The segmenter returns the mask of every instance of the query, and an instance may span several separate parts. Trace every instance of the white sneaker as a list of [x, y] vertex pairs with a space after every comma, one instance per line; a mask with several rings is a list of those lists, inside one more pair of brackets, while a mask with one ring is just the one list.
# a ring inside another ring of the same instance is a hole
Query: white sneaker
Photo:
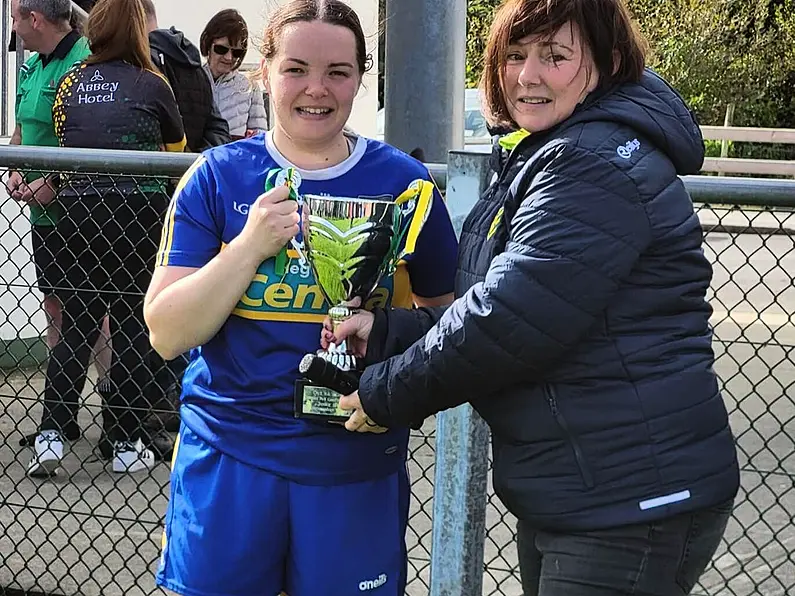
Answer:
[[139, 439], [135, 442], [127, 441], [117, 441], [114, 446], [113, 469], [113, 473], [130, 473], [153, 468], [156, 463], [154, 453], [149, 449], [145, 448], [141, 439]]
[[35, 454], [28, 466], [27, 471], [27, 475], [33, 477], [48, 477], [56, 475], [57, 470], [63, 457], [63, 453], [64, 445], [59, 433], [56, 431], [44, 431], [39, 433], [35, 440], [34, 447]]

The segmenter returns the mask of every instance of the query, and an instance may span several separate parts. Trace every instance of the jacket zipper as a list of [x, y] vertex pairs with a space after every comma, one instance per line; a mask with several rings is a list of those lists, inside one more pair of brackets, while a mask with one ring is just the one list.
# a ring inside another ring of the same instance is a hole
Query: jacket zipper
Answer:
[[[513, 163], [517, 160], [520, 153], [519, 149], [529, 144], [529, 140], [533, 135], [529, 135], [519, 141], [513, 149], [509, 151], [504, 164], [503, 163], [497, 179], [497, 184], [499, 185], [503, 183]], [[533, 140], [537, 140], [538, 136]]]
[[544, 388], [548, 404], [552, 413], [566, 440], [572, 448], [574, 453], [575, 459], [583, 480], [587, 488], [594, 488], [594, 482], [592, 474], [588, 466], [577, 437], [572, 433], [566, 421], [558, 407], [556, 396], [554, 390], [551, 386], [545, 384]]
[[[538, 142], [541, 137], [537, 134], [535, 135], [531, 134], [521, 139], [514, 148], [510, 150], [499, 172], [495, 183], [493, 186], [495, 194], [502, 188], [514, 164], [523, 153], [525, 148], [532, 142]], [[501, 202], [504, 209], [503, 218], [509, 235], [510, 233], [510, 225], [515, 209], [518, 208], [518, 204], [510, 206], [505, 198], [510, 192], [506, 191], [503, 196]], [[514, 195], [514, 202], [516, 198]], [[511, 207], [510, 209], [505, 207]]]

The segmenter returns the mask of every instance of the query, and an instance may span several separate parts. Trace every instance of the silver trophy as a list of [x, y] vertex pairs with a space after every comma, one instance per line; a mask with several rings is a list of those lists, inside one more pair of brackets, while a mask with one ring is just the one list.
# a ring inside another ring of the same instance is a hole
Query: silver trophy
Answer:
[[[413, 252], [420, 232], [431, 210], [434, 184], [424, 180], [416, 180], [395, 201], [306, 194], [302, 196], [302, 220], [303, 248], [300, 255], [311, 265], [318, 286], [331, 307], [328, 313], [334, 327], [356, 313], [384, 277], [393, 274], [401, 260]], [[295, 416], [333, 421], [345, 420], [351, 413], [338, 408], [340, 393], [327, 385], [335, 384], [305, 378], [296, 382], [295, 401]], [[328, 368], [345, 373], [358, 370], [357, 358], [342, 343], [303, 358], [299, 371], [306, 375], [311, 369], [311, 362], [319, 358], [334, 366]]]

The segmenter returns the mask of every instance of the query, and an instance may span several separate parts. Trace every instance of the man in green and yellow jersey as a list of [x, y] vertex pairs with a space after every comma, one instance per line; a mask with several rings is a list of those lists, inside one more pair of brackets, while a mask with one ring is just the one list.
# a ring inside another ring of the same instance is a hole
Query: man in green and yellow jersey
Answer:
[[[11, 139], [12, 144], [31, 146], [58, 147], [58, 142], [53, 125], [52, 108], [59, 81], [70, 68], [85, 59], [90, 53], [87, 40], [70, 26], [71, 0], [11, 0], [11, 11], [14, 32], [22, 39], [25, 48], [33, 52], [20, 71], [17, 82], [16, 107], [16, 126]], [[46, 340], [50, 349], [58, 342], [61, 319], [61, 304], [55, 289], [63, 285], [62, 254], [63, 240], [58, 236], [55, 225], [62, 211], [56, 200], [53, 178], [40, 172], [11, 172], [7, 182], [8, 191], [11, 197], [28, 206], [31, 222], [33, 255], [38, 287], [44, 296], [43, 305], [48, 321]], [[74, 439], [80, 437], [80, 429], [66, 429], [67, 438]], [[105, 348], [105, 352], [99, 360], [110, 360], [109, 348]], [[110, 362], [100, 362], [99, 367], [108, 370]], [[32, 437], [24, 437], [23, 444], [29, 444]]]

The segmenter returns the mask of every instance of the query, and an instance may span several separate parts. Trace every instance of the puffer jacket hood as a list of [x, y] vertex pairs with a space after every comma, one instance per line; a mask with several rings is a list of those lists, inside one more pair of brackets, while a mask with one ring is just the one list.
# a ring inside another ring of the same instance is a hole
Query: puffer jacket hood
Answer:
[[563, 125], [569, 127], [590, 121], [613, 122], [626, 125], [651, 141], [657, 149], [666, 155], [674, 164], [679, 175], [697, 174], [702, 168], [704, 156], [704, 144], [700, 129], [695, 117], [682, 98], [669, 84], [648, 68], [637, 84], [624, 85], [606, 92], [595, 91]]
[[172, 26], [170, 29], [157, 29], [149, 34], [150, 47], [154, 52], [161, 53], [165, 56], [179, 63], [196, 67], [201, 66], [201, 56], [198, 48], [185, 37], [183, 33]]

